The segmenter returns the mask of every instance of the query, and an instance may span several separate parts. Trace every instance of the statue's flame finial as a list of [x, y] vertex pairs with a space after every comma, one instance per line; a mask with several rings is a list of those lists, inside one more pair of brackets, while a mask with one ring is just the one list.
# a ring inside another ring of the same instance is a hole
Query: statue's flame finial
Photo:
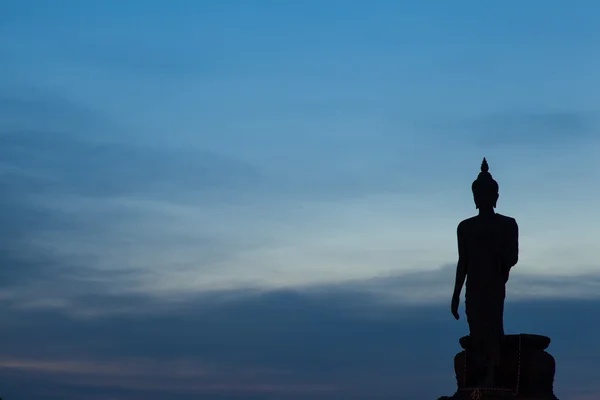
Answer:
[[492, 176], [489, 172], [489, 166], [485, 157], [484, 156], [481, 166], [481, 171], [478, 175], [477, 179], [473, 182], [472, 189], [474, 193], [477, 192], [481, 193], [485, 192], [489, 192], [498, 193], [498, 183], [494, 180]]
[[489, 166], [485, 157], [484, 156], [481, 166], [481, 172], [486, 173], [489, 171]]

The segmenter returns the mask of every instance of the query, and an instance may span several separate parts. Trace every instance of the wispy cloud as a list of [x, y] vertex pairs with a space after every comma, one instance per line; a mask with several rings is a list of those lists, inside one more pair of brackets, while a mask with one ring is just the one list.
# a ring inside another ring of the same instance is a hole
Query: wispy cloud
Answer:
[[245, 394], [260, 393], [279, 393], [286, 394], [330, 392], [338, 390], [334, 385], [291, 383], [285, 382], [289, 372], [251, 366], [247, 367], [225, 366], [199, 362], [194, 360], [153, 361], [146, 359], [124, 359], [97, 362], [85, 361], [22, 359], [0, 359], [0, 369], [18, 372], [34, 377], [47, 376], [70, 385], [90, 385], [148, 391], [170, 391], [182, 393], [241, 393]]
[[583, 111], [557, 111], [523, 112], [510, 112], [494, 114], [474, 121], [467, 130], [477, 132], [472, 138], [473, 143], [489, 145], [530, 145], [542, 148], [552, 143], [563, 145], [568, 144], [574, 145], [579, 140], [592, 139], [599, 127], [597, 123], [598, 117], [595, 112]]

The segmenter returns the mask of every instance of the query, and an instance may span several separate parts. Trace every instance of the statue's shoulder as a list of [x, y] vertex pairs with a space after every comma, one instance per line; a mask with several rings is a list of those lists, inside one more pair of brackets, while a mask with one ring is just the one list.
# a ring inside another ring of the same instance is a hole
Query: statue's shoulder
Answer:
[[476, 222], [477, 216], [473, 216], [464, 220], [459, 223], [457, 229], [458, 231], [462, 231], [469, 230], [474, 224]]
[[497, 216], [504, 224], [508, 225], [512, 225], [516, 226], [517, 224], [516, 219], [512, 217], [496, 213]]

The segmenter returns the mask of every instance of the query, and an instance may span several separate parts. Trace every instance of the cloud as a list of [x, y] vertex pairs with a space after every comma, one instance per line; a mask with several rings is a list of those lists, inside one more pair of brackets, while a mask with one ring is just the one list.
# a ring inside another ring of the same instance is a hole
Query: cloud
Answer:
[[[582, 143], [590, 143], [595, 141], [598, 124], [598, 113], [592, 110], [578, 109], [573, 110], [565, 109], [534, 109], [504, 110], [498, 108], [494, 110], [480, 110], [468, 116], [460, 115], [440, 115], [418, 124], [420, 130], [433, 134], [437, 138], [436, 142], [443, 143], [458, 152], [467, 153], [471, 152], [464, 146], [473, 147], [478, 153], [484, 148], [487, 155], [496, 154], [500, 157], [506, 157], [506, 151], [510, 149], [515, 163], [522, 164], [529, 159], [528, 168], [535, 168], [534, 160], [545, 162], [547, 157], [551, 154], [565, 157], [561, 151], [567, 150], [574, 153], [581, 148]], [[538, 150], [535, 155], [530, 152], [532, 146]]]
[[[391, 245], [391, 227], [385, 228], [375, 220], [383, 217], [364, 209], [380, 199], [363, 199], [345, 204], [287, 200], [272, 196], [261, 170], [235, 158], [207, 151], [161, 149], [141, 144], [90, 139], [80, 132], [24, 131], [0, 131], [0, 183], [5, 191], [0, 216], [5, 235], [11, 239], [4, 243], [3, 264], [12, 267], [5, 270], [19, 286], [20, 295], [43, 295], [45, 304], [59, 307], [72, 292], [91, 290], [165, 292], [177, 296], [177, 292], [249, 286], [284, 286], [322, 280], [338, 279], [342, 268], [352, 276], [367, 274], [356, 256], [354, 266], [348, 265], [347, 245], [340, 235], [349, 221], [363, 220], [378, 230], [379, 242], [372, 250], [380, 253], [383, 232], [387, 231], [386, 247]], [[389, 268], [401, 250], [383, 250], [387, 259], [382, 268]], [[347, 239], [362, 241], [367, 229], [363, 225], [363, 232]], [[330, 237], [319, 239], [313, 233], [317, 223], [322, 235]], [[59, 289], [58, 283], [72, 282], [65, 289]], [[106, 276], [108, 272], [114, 273], [109, 287]], [[275, 271], [288, 271], [282, 280]], [[333, 269], [320, 268], [327, 261]]]
[[[104, 143], [57, 132], [13, 132], [0, 135], [0, 161], [13, 172], [13, 177], [7, 177], [7, 184], [22, 185], [25, 178], [38, 180], [30, 183], [32, 187], [41, 184], [52, 185], [53, 194], [74, 193], [92, 196], [104, 196], [130, 194], [155, 194], [177, 191], [197, 191], [217, 188], [224, 189], [256, 184], [259, 178], [256, 170], [240, 161], [235, 160], [209, 152], [192, 152], [147, 148], [141, 145], [121, 143]], [[21, 176], [16, 176], [18, 171], [22, 171]]]
[[597, 126], [597, 114], [588, 112], [564, 110], [566, 111], [541, 111], [535, 112], [527, 111], [507, 112], [488, 115], [468, 123], [465, 127], [474, 133], [469, 137], [474, 144], [489, 146], [498, 145], [528, 145], [544, 147], [557, 143], [563, 144], [570, 143], [574, 140], [584, 140], [593, 138]]
[[[177, 263], [178, 246], [195, 247], [197, 252], [204, 252], [203, 260], [226, 255], [226, 245], [215, 243], [222, 239], [202, 233], [192, 234], [199, 228], [188, 223], [183, 229], [170, 225], [161, 233], [166, 218], [178, 212], [177, 204], [189, 202], [188, 209], [204, 209], [200, 216], [209, 214], [216, 203], [239, 200], [243, 193], [251, 193], [261, 182], [261, 173], [253, 166], [235, 158], [208, 151], [180, 150], [153, 147], [126, 140], [103, 139], [97, 135], [97, 129], [111, 127], [100, 114], [47, 94], [31, 93], [23, 89], [20, 95], [11, 89], [0, 101], [0, 187], [2, 191], [0, 202], [0, 233], [4, 239], [0, 244], [1, 286], [5, 297], [18, 296], [31, 298], [23, 306], [61, 307], [68, 303], [68, 296], [90, 290], [105, 290], [103, 283], [107, 280], [106, 270], [113, 270], [110, 279], [128, 283], [133, 276], [120, 263], [135, 267], [135, 263], [121, 258], [134, 249], [144, 258], [144, 253], [166, 244], [163, 238], [167, 237], [171, 246], [163, 256], [173, 271]], [[140, 229], [146, 228], [148, 234], [144, 243], [139, 242]], [[121, 257], [110, 258], [105, 255], [122, 251]], [[63, 128], [54, 131], [50, 119]], [[161, 262], [155, 254], [145, 259]], [[149, 212], [155, 218], [147, 219]]]
[[[549, 334], [554, 339], [550, 349], [559, 361], [558, 397], [596, 396], [592, 364], [599, 353], [590, 345], [600, 332], [592, 317], [597, 314], [599, 281], [594, 253], [596, 232], [588, 211], [596, 193], [574, 181], [591, 180], [598, 152], [591, 143], [597, 115], [580, 109], [482, 111], [490, 102], [549, 103], [532, 87], [560, 94], [553, 104], [585, 100], [585, 71], [565, 68], [560, 79], [546, 82], [538, 67], [548, 64], [544, 46], [532, 53], [529, 48], [486, 78], [481, 69], [465, 84], [464, 71], [448, 71], [447, 59], [481, 46], [456, 31], [450, 53], [440, 48], [434, 31], [424, 32], [418, 46], [405, 46], [406, 54], [389, 57], [388, 45], [400, 38], [384, 25], [367, 31], [376, 34], [348, 41], [356, 32], [352, 18], [363, 18], [366, 11], [332, 8], [308, 25], [299, 13], [285, 7], [264, 13], [254, 7], [205, 7], [201, 13], [170, 6], [162, 10], [126, 5], [72, 3], [69, 8], [4, 2], [0, 7], [0, 57], [3, 61], [0, 92], [0, 259], [0, 388], [8, 398], [111, 399], [362, 399], [433, 399], [454, 389], [451, 365], [467, 323], [452, 321], [447, 305], [453, 284], [456, 222], [472, 209], [469, 187], [485, 150], [506, 194], [523, 216], [523, 257], [508, 285], [507, 331]], [[416, 121], [422, 115], [445, 130], [443, 139]], [[480, 34], [507, 39], [493, 27], [488, 24]], [[339, 11], [350, 12], [341, 26], [331, 25]], [[504, 45], [497, 42], [486, 51], [497, 56]], [[507, 80], [515, 84], [501, 89], [497, 84]], [[576, 74], [578, 82], [562, 85]], [[476, 117], [459, 119], [462, 112]]]
[[[73, 134], [90, 137], [99, 134], [109, 134], [113, 131], [118, 130], [117, 125], [107, 116], [93, 107], [74, 101], [67, 95], [58, 90], [48, 88], [44, 85], [20, 84], [10, 81], [0, 81], [0, 87], [2, 91], [0, 98], [0, 135], [10, 134], [12, 132], [39, 132], [41, 138], [54, 136], [55, 132]], [[60, 137], [54, 140], [61, 141]]]
[[[186, 393], [191, 397], [203, 393], [239, 394], [241, 398], [251, 398], [252, 393], [275, 393], [280, 398], [294, 398], [309, 395], [315, 398], [344, 398], [336, 395], [339, 390], [354, 398], [345, 388], [337, 357], [357, 365], [349, 369], [353, 376], [361, 372], [354, 370], [365, 362], [376, 368], [378, 355], [385, 349], [371, 346], [371, 351], [352, 346], [356, 339], [366, 340], [370, 330], [385, 337], [387, 333], [380, 327], [369, 328], [361, 333], [360, 324], [345, 316], [337, 316], [334, 308], [291, 292], [245, 296], [241, 300], [225, 301], [206, 298], [153, 315], [121, 318], [117, 316], [74, 320], [48, 310], [40, 311], [7, 310], [10, 316], [8, 324], [24, 334], [21, 338], [10, 340], [12, 355], [0, 361], [0, 367], [4, 372], [18, 371], [21, 376], [39, 382], [41, 376], [51, 376], [54, 382], [74, 386], [117, 388], [140, 391], [157, 391]], [[35, 327], [50, 322], [43, 335], [37, 335]], [[28, 349], [16, 341], [36, 344]], [[372, 373], [379, 368], [367, 372], [370, 379], [379, 380]], [[100, 303], [106, 300], [99, 296], [94, 302]], [[117, 303], [128, 303], [127, 299], [121, 298]], [[120, 369], [125, 369], [128, 373], [120, 374]], [[9, 339], [5, 332], [4, 340]]]
[[0, 361], [0, 369], [12, 371], [20, 371], [34, 375], [45, 375], [80, 386], [84, 385], [127, 388], [135, 390], [180, 393], [216, 393], [223, 392], [248, 394], [257, 393], [296, 393], [327, 392], [336, 391], [335, 387], [325, 385], [260, 383], [261, 379], [267, 382], [274, 379], [285, 380], [287, 372], [263, 368], [239, 368], [225, 367], [208, 363], [189, 361], [160, 362], [143, 358], [141, 359], [93, 362], [89, 361], [69, 361], [22, 359], [7, 359]]
[[[181, 303], [168, 305], [144, 296], [95, 296], [73, 302], [75, 307], [94, 304], [100, 308], [130, 307], [147, 312], [98, 315], [84, 318], [54, 309], [15, 309], [5, 300], [1, 301], [4, 327], [0, 337], [4, 345], [0, 363], [0, 379], [3, 383], [3, 396], [22, 396], [32, 387], [60, 388], [66, 397], [93, 398], [90, 394], [99, 390], [108, 395], [130, 400], [142, 395], [216, 398], [228, 395], [242, 399], [263, 398], [294, 399], [298, 398], [333, 399], [396, 398], [419, 399], [451, 394], [454, 388], [452, 358], [460, 349], [456, 340], [466, 332], [466, 321], [453, 321], [446, 304], [414, 305], [381, 303], [374, 296], [357, 293], [351, 288], [321, 293], [297, 291], [235, 292], [199, 296]], [[588, 320], [598, 306], [597, 300], [510, 301], [506, 308], [507, 331], [544, 334], [554, 339], [549, 350], [557, 359], [557, 395], [572, 392], [576, 387], [593, 389], [584, 372], [596, 356], [590, 345], [600, 332], [600, 326]], [[572, 332], [576, 326], [587, 326], [575, 337]]]

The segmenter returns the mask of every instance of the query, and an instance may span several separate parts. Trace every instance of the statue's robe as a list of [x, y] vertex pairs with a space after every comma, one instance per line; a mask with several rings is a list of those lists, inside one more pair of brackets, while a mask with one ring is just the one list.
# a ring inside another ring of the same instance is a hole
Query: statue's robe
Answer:
[[466, 313], [469, 326], [471, 349], [475, 354], [478, 361], [484, 364], [497, 360], [504, 335], [503, 317], [505, 294], [505, 286], [508, 279], [510, 268], [516, 264], [518, 259], [518, 227], [515, 219], [498, 214], [493, 214], [489, 216], [475, 216], [460, 223], [458, 229], [459, 246], [462, 246], [467, 275], [466, 288]]

